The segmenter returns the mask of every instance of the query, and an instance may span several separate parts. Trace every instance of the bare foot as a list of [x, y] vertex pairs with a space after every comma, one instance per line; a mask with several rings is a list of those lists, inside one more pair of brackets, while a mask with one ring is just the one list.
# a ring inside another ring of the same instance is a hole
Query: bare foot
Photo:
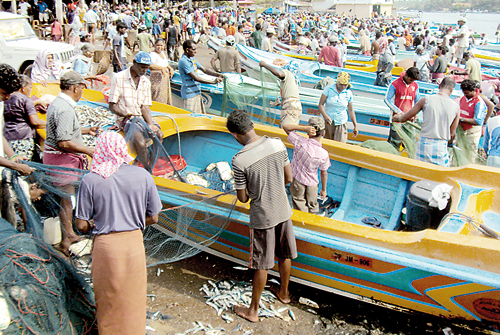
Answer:
[[250, 309], [242, 306], [240, 305], [238, 305], [234, 307], [234, 312], [239, 316], [251, 322], [258, 322], [259, 320], [258, 315], [251, 315]]
[[71, 256], [69, 249], [69, 245], [65, 244], [64, 245], [62, 241], [61, 243], [54, 245], [53, 244], [53, 248], [61, 252], [64, 256], [69, 257]]
[[271, 288], [272, 293], [277, 296], [278, 299], [284, 304], [289, 304], [291, 301], [288, 291], [286, 294], [282, 294], [280, 289], [276, 288]]
[[[74, 236], [69, 236], [68, 239], [70, 241], [70, 245], [74, 243], [79, 242], [83, 240], [83, 237], [76, 235], [72, 235]], [[69, 248], [69, 246], [67, 247]]]

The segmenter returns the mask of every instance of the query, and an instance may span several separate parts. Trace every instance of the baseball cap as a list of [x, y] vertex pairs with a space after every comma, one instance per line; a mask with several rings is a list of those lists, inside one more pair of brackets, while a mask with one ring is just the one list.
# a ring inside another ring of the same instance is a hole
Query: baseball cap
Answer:
[[308, 119], [308, 125], [317, 128], [319, 128], [320, 131], [325, 129], [325, 123], [323, 118], [322, 117], [314, 116]]
[[140, 64], [151, 65], [151, 58], [149, 54], [145, 52], [141, 51], [137, 53], [134, 58], [135, 62]]
[[415, 48], [418, 50], [422, 50], [425, 48], [421, 45], [419, 45]]
[[458, 22], [462, 21], [462, 22], [466, 23], [467, 21], [468, 20], [464, 17], [462, 17], [458, 19]]
[[267, 29], [266, 33], [270, 33], [275, 34], [275, 32], [274, 28], [271, 27]]
[[225, 40], [226, 45], [234, 45], [235, 41], [235, 37], [231, 35], [230, 35], [226, 37]]
[[329, 42], [334, 43], [332, 42], [337, 42], [339, 41], [337, 36], [335, 35], [333, 35], [329, 37]]
[[61, 76], [60, 80], [60, 84], [65, 86], [69, 86], [74, 85], [83, 84], [87, 85], [87, 83], [84, 79], [79, 73], [74, 71], [70, 71]]

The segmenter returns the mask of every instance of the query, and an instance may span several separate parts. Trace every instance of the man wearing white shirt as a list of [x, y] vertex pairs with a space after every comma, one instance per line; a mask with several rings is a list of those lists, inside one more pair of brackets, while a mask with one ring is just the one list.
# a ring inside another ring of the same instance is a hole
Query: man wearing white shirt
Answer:
[[28, 9], [31, 8], [31, 5], [27, 2], [25, 0], [21, 0], [19, 7], [21, 11], [21, 15], [29, 16], [28, 15]]
[[83, 17], [83, 21], [86, 22], [87, 28], [88, 33], [90, 33], [92, 37], [92, 44], [96, 43], [95, 42], [95, 29], [98, 21], [100, 20], [99, 17], [94, 10], [92, 6], [84, 15]]
[[459, 24], [460, 28], [457, 34], [457, 49], [456, 54], [457, 64], [461, 64], [461, 62], [463, 58], [463, 53], [468, 49], [469, 45], [469, 35], [470, 35], [468, 27], [465, 25], [466, 21], [466, 18], [460, 18], [458, 21], [458, 26]]

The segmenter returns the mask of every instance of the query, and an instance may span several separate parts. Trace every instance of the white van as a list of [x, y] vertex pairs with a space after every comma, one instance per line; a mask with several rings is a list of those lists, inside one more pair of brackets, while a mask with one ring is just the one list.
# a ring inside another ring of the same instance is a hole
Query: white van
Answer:
[[25, 16], [4, 12], [0, 12], [0, 63], [6, 63], [14, 67], [20, 73], [24, 73], [27, 67], [31, 65], [34, 61], [36, 56], [40, 50], [47, 49], [51, 50], [55, 60], [59, 59], [64, 71], [68, 71], [71, 67], [71, 63], [70, 59], [73, 55], [74, 50], [74, 46], [66, 43], [41, 40], [39, 40], [32, 28], [28, 20]]

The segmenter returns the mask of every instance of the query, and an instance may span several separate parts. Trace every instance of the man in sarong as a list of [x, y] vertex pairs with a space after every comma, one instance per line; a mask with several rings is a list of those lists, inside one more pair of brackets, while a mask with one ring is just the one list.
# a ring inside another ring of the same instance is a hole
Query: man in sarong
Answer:
[[[60, 166], [77, 169], [88, 169], [88, 161], [87, 156], [93, 157], [94, 149], [84, 146], [82, 134], [96, 135], [98, 127], [82, 128], [75, 112], [75, 108], [83, 93], [83, 89], [86, 88], [86, 83], [80, 74], [76, 72], [69, 72], [60, 77], [60, 85], [61, 91], [57, 97], [50, 105], [47, 110], [47, 120], [46, 129], [47, 133], [43, 158], [43, 164]], [[73, 208], [71, 199], [62, 197], [60, 215], [62, 239], [59, 245], [58, 249], [68, 256], [70, 244], [80, 241], [80, 237], [74, 232], [72, 222], [73, 214], [72, 212]], [[66, 194], [74, 194], [75, 190], [71, 180], [62, 180], [59, 184], [64, 190]]]
[[456, 130], [458, 126], [460, 118], [460, 109], [457, 103], [453, 101], [450, 97], [455, 85], [455, 80], [451, 77], [445, 77], [439, 85], [439, 93], [423, 97], [407, 112], [403, 114], [398, 114], [393, 117], [393, 122], [405, 122], [413, 117], [419, 112], [423, 111], [423, 119], [421, 132], [416, 152], [415, 159], [443, 166], [450, 167], [447, 145], [452, 145], [456, 136]]
[[267, 69], [274, 75], [280, 79], [281, 104], [280, 127], [281, 127], [285, 124], [299, 124], [300, 118], [302, 114], [302, 107], [300, 99], [299, 84], [297, 73], [298, 73], [298, 64], [292, 61], [291, 63], [285, 65], [282, 71], [268, 64], [264, 61], [260, 61], [259, 66]]

